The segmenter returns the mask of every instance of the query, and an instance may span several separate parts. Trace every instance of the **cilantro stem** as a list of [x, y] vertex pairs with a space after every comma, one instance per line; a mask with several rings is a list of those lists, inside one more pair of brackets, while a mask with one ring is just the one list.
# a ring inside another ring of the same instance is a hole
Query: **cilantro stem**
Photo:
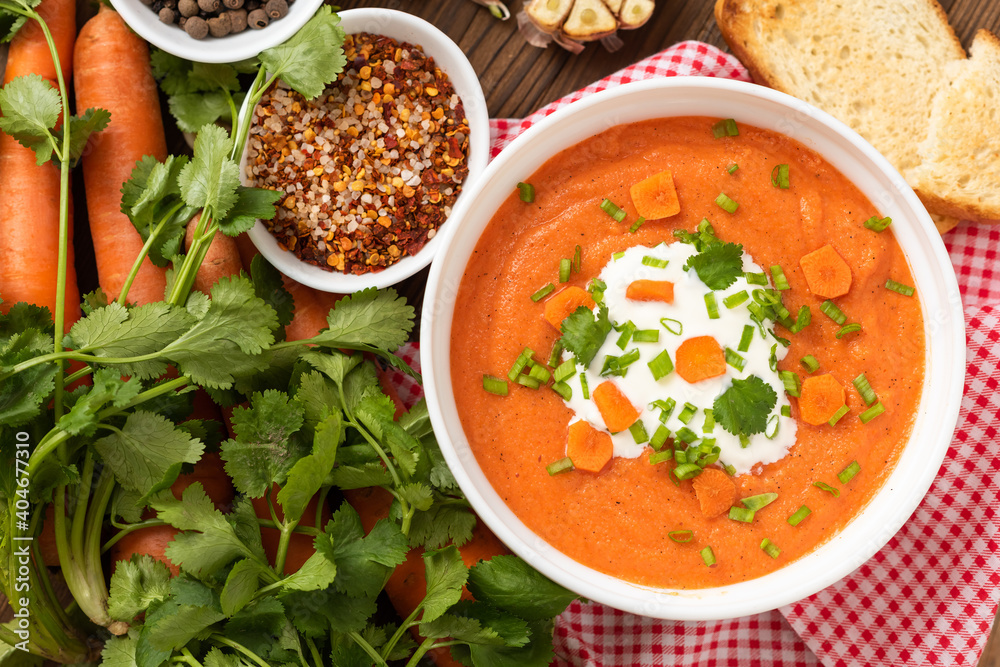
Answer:
[[422, 642], [406, 664], [406, 667], [416, 667], [425, 654], [434, 646], [434, 639], [428, 638]]
[[[376, 665], [383, 667], [387, 665], [386, 661], [361, 635], [356, 631], [348, 632], [348, 636], [374, 660]], [[318, 666], [322, 664], [321, 662], [317, 662]], [[311, 641], [308, 637], [306, 641]]]
[[192, 666], [190, 667], [204, 667], [185, 646], [182, 650], [182, 655], [173, 657], [172, 662], [182, 662]]
[[241, 653], [254, 663], [262, 667], [270, 667], [270, 665], [253, 652], [242, 645], [221, 635], [216, 633], [211, 635], [209, 639], [217, 644], [226, 646], [234, 649]]
[[392, 651], [403, 635], [411, 627], [417, 624], [416, 618], [423, 608], [425, 599], [424, 598], [399, 626], [392, 636], [382, 648], [382, 654], [386, 656], [390, 655]]
[[144, 528], [164, 525], [168, 525], [165, 521], [158, 519], [150, 519], [143, 521], [126, 525], [122, 528], [102, 546], [101, 553], [103, 554], [107, 552], [120, 540], [130, 533]]
[[[314, 527], [297, 525], [292, 532], [295, 533], [303, 534], [315, 537], [323, 533], [322, 531]], [[257, 520], [258, 525], [279, 530], [281, 529], [281, 523], [269, 519], [259, 518]], [[132, 525], [139, 525], [137, 524], [129, 524]]]
[[186, 301], [194, 283], [198, 271], [219, 228], [214, 222], [211, 207], [205, 207], [202, 211], [195, 232], [193, 242], [186, 255], [183, 263], [176, 272], [174, 282], [168, 295], [167, 302], [174, 305], [183, 305]]
[[153, 245], [158, 239], [163, 230], [166, 226], [177, 214], [184, 205], [183, 202], [177, 204], [163, 216], [154, 228], [149, 234], [135, 260], [127, 276], [117, 300], [120, 305], [126, 305], [128, 293], [143, 263], [147, 258], [149, 252]]

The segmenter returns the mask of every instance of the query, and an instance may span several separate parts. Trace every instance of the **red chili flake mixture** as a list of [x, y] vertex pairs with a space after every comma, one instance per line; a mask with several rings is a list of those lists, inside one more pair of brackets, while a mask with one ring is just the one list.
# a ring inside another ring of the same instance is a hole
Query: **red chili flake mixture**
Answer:
[[362, 33], [347, 36], [343, 47], [349, 66], [319, 97], [310, 102], [281, 83], [267, 92], [256, 109], [249, 142], [247, 176], [257, 186], [285, 192], [273, 220], [266, 224], [281, 246], [311, 265], [355, 274], [376, 271], [420, 250], [446, 219], [466, 177], [469, 129], [463, 105], [448, 78], [418, 46], [377, 35]]

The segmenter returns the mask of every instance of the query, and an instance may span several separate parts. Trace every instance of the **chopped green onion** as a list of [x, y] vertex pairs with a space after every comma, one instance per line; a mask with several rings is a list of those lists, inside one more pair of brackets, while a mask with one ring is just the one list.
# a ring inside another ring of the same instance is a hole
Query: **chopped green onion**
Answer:
[[640, 342], [648, 342], [655, 343], [659, 341], [659, 332], [655, 329], [643, 329], [641, 330], [636, 330], [633, 335], [633, 341], [637, 343]]
[[704, 297], [704, 299], [709, 319], [719, 319], [720, 315], [719, 313], [717, 300], [714, 292], [708, 292]]
[[576, 245], [574, 255], [572, 259], [572, 270], [577, 273], [581, 272], [582, 262], [582, 249], [580, 245]]
[[667, 350], [665, 349], [647, 364], [655, 380], [659, 380], [668, 375], [674, 370], [674, 365]]
[[667, 331], [675, 335], [682, 335], [683, 331], [683, 324], [678, 320], [670, 318], [661, 318], [660, 323]]
[[676, 438], [681, 441], [689, 444], [697, 440], [698, 436], [695, 432], [690, 429], [686, 427], [683, 427], [676, 432]]
[[736, 470], [734, 466], [729, 464], [724, 464], [723, 468], [727, 474], [731, 476], [735, 476], [736, 472]]
[[780, 429], [780, 425], [778, 415], [771, 414], [766, 424], [764, 434], [767, 439], [772, 440], [776, 437]]
[[716, 138], [720, 138], [726, 136], [738, 136], [739, 134], [738, 127], [735, 120], [731, 118], [728, 119], [720, 120], [712, 126], [713, 136]]
[[814, 356], [810, 354], [805, 356], [800, 359], [800, 364], [806, 369], [809, 374], [813, 373], [819, 369], [820, 365]]
[[772, 279], [775, 289], [780, 291], [789, 290], [790, 286], [784, 273], [780, 265], [771, 265], [771, 271]]
[[574, 465], [569, 457], [565, 457], [547, 465], [546, 469], [550, 476], [554, 476], [561, 473], [574, 470]]
[[785, 189], [789, 188], [789, 164], [780, 164], [775, 166], [771, 173], [771, 182], [774, 187]]
[[857, 323], [852, 323], [845, 326], [838, 330], [836, 334], [836, 338], [839, 339], [851, 333], [861, 332], [862, 328], [861, 325]]
[[745, 290], [735, 293], [724, 298], [723, 303], [727, 308], [732, 309], [748, 300], [749, 296], [748, 292]]
[[852, 381], [855, 387], [865, 402], [867, 406], [871, 405], [877, 400], [877, 396], [864, 373], [862, 373]]
[[747, 352], [751, 343], [753, 338], [754, 328], [752, 325], [745, 325], [741, 337], [738, 347], [738, 352]]
[[791, 526], [796, 526], [802, 522], [807, 517], [811, 514], [811, 510], [807, 506], [803, 505], [786, 519]]
[[692, 478], [698, 475], [702, 472], [702, 468], [696, 464], [692, 463], [684, 463], [676, 467], [673, 472], [677, 478], [683, 480]]
[[885, 230], [892, 223], [892, 219], [890, 217], [880, 218], [877, 216], [873, 216], [864, 222], [864, 226], [869, 229], [879, 233]]
[[654, 465], [666, 462], [673, 458], [673, 454], [672, 450], [657, 451], [650, 455], [649, 464]]
[[715, 203], [730, 214], [734, 214], [738, 208], [738, 203], [733, 200], [724, 193], [720, 193], [715, 200]]
[[528, 374], [531, 377], [533, 377], [543, 384], [547, 382], [551, 378], [551, 374], [547, 368], [537, 363], [536, 365], [532, 366]]
[[622, 355], [617, 357], [612, 355], [605, 357], [604, 363], [600, 374], [603, 376], [612, 375], [623, 377], [627, 374], [628, 367], [640, 358], [640, 354], [638, 349], [633, 349]]
[[860, 414], [859, 419], [865, 424], [866, 424], [878, 416], [885, 412], [885, 408], [880, 401]]
[[554, 368], [558, 365], [563, 349], [561, 339], [555, 341], [549, 356], [547, 365]]
[[772, 372], [777, 371], [777, 365], [778, 361], [776, 356], [777, 344], [773, 344], [771, 347], [769, 359], [769, 367]]
[[747, 508], [755, 512], [765, 507], [778, 498], [778, 493], [770, 492], [742, 498], [740, 502]]
[[589, 400], [590, 396], [589, 389], [586, 377], [586, 373], [580, 373], [580, 380], [582, 396], [583, 400]]
[[624, 256], [625, 252], [623, 251], [620, 251], [613, 253], [612, 258], [616, 261], [620, 259]]
[[759, 285], [763, 286], [768, 284], [767, 275], [763, 273], [744, 272], [744, 277], [748, 284], [755, 285]]
[[822, 312], [839, 325], [844, 325], [847, 319], [847, 317], [832, 300], [826, 300], [821, 304], [820, 309]]
[[839, 497], [840, 493], [839, 490], [821, 481], [816, 481], [818, 482], [813, 482], [813, 486], [817, 487], [824, 491], [831, 493], [834, 497]]
[[569, 401], [572, 397], [572, 388], [565, 382], [556, 382], [551, 385], [551, 389], [561, 396], [564, 401]]
[[[679, 464], [683, 464], [688, 462], [687, 459], [686, 450], [677, 449], [673, 451], [675, 461]], [[677, 444], [675, 441], [675, 447]]]
[[773, 329], [769, 329], [768, 332], [774, 339], [784, 347], [789, 347], [791, 342], [787, 339], [777, 335]]
[[750, 445], [750, 441], [748, 436], [741, 432], [738, 436], [741, 448], [746, 448]]
[[791, 417], [791, 406], [787, 404], [781, 406], [780, 410], [780, 414], [785, 417]]
[[773, 559], [777, 559], [780, 554], [780, 550], [767, 538], [763, 538], [765, 539], [761, 543], [760, 548], [769, 556]]
[[716, 564], [716, 558], [712, 549], [710, 546], [707, 546], [699, 552], [701, 557], [703, 561], [706, 566], [711, 567]]
[[530, 348], [525, 347], [509, 370], [507, 376], [511, 381], [515, 381], [525, 367], [531, 359], [534, 353]]
[[739, 165], [737, 163], [733, 163], [727, 167], [727, 171], [730, 175], [734, 173], [739, 169]]
[[669, 437], [670, 433], [669, 429], [664, 424], [659, 424], [650, 441], [650, 445], [654, 450], [659, 451], [666, 442]]
[[629, 231], [630, 233], [634, 233], [644, 224], [646, 220], [644, 217], [641, 216], [630, 226]]
[[516, 381], [523, 386], [527, 387], [531, 389], [537, 389], [541, 386], [541, 382], [537, 378], [527, 375], [522, 374], [517, 377]]
[[637, 419], [628, 429], [636, 444], [642, 444], [648, 441], [649, 437], [642, 421]]
[[713, 433], [715, 425], [714, 410], [707, 408], [703, 410], [705, 417], [703, 428], [703, 433]]
[[668, 537], [673, 541], [677, 543], [687, 543], [692, 541], [694, 537], [693, 531], [689, 530], [676, 530], [668, 532]]
[[853, 461], [838, 474], [838, 478], [842, 484], [846, 485], [848, 483], [860, 472], [860, 467], [857, 461]]
[[491, 375], [485, 374], [483, 376], [483, 388], [488, 392], [500, 396], [508, 396], [508, 385], [506, 381]]
[[614, 218], [616, 222], [621, 222], [626, 218], [627, 213], [609, 199], [605, 198], [600, 205], [601, 209], [610, 216]]
[[746, 362], [745, 358], [726, 346], [724, 353], [726, 363], [741, 372], [745, 368]]
[[794, 334], [798, 333], [811, 323], [811, 309], [806, 305], [802, 305], [797, 314], [795, 322], [789, 327], [789, 331]]
[[525, 203], [533, 203], [535, 199], [535, 189], [532, 184], [524, 182], [519, 182], [517, 185], [520, 200]]
[[596, 303], [602, 303], [604, 293], [607, 287], [604, 282], [594, 277], [589, 283], [587, 289]]
[[650, 406], [658, 408], [662, 411], [658, 419], [663, 423], [664, 423], [668, 420], [676, 406], [676, 401], [672, 398], [668, 398], [665, 400], [656, 400]]
[[554, 284], [549, 283], [538, 290], [530, 297], [532, 301], [537, 303], [542, 299], [550, 294], [555, 288]]
[[559, 365], [553, 372], [553, 378], [555, 382], [563, 382], [576, 374], [576, 365], [574, 360], [570, 359]]
[[907, 297], [913, 296], [915, 291], [914, 287], [889, 279], [888, 279], [885, 285], [886, 288]]
[[830, 426], [835, 426], [839, 421], [843, 417], [849, 412], [849, 408], [846, 404], [841, 406], [835, 414], [827, 421]]
[[743, 508], [736, 506], [732, 506], [729, 511], [728, 516], [732, 520], [746, 523], [750, 523], [754, 520], [755, 512], [754, 510], [747, 508]]
[[779, 376], [783, 382], [784, 388], [787, 394], [794, 397], [799, 397], [800, 395], [801, 384], [798, 376], [795, 372], [783, 370], [779, 372]]
[[632, 321], [628, 321], [620, 327], [620, 331], [622, 332], [615, 344], [624, 351], [632, 337], [632, 336], [636, 329], [635, 325]]
[[565, 258], [560, 260], [559, 273], [559, 282], [564, 283], [569, 281], [571, 272], [572, 264], [571, 259]]
[[666, 268], [669, 262], [668, 260], [646, 255], [648, 256], [643, 256], [641, 261], [642, 265], [648, 266], [656, 268]]
[[686, 402], [681, 412], [678, 416], [678, 419], [684, 424], [689, 424], [691, 420], [697, 412], [697, 406]]

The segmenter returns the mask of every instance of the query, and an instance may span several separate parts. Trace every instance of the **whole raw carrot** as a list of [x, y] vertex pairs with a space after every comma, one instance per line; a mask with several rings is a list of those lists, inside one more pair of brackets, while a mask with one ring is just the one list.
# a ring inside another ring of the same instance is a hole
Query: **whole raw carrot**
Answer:
[[[5, 312], [16, 302], [22, 301], [45, 307], [55, 316], [58, 266], [60, 197], [60, 172], [54, 164], [37, 165], [33, 151], [17, 143], [12, 137], [0, 132], [0, 222], [0, 296], [4, 301], [0, 308]], [[3, 81], [4, 85], [19, 76], [36, 73], [56, 85], [56, 69], [44, 35], [38, 23], [30, 20], [11, 42]], [[64, 80], [69, 81], [75, 35], [75, 2], [71, 0], [44, 0], [36, 9], [45, 20], [57, 49]], [[67, 330], [80, 316], [80, 300], [73, 258], [72, 231], [72, 211], [68, 210], [69, 241], [67, 263], [64, 325]]]
[[[83, 26], [77, 39], [75, 50], [75, 81], [77, 109], [104, 108], [111, 112], [109, 126], [93, 138], [83, 158], [83, 166], [88, 213], [100, 285], [111, 298], [117, 298], [143, 245], [142, 239], [129, 220], [120, 210], [121, 188], [138, 160], [147, 154], [164, 161], [167, 152], [156, 84], [151, 72], [147, 44], [132, 32], [117, 13], [102, 5], [98, 13]], [[166, 284], [165, 271], [145, 259], [128, 292], [127, 300], [141, 304], [163, 299]]]

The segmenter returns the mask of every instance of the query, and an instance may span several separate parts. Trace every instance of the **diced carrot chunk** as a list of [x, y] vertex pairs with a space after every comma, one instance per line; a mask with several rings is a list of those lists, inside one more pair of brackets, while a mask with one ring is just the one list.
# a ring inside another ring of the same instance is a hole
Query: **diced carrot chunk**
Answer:
[[692, 384], [697, 382], [724, 374], [726, 370], [725, 352], [712, 336], [700, 336], [685, 340], [678, 348], [676, 352], [676, 371], [683, 379]]
[[849, 291], [852, 281], [852, 276], [850, 268], [833, 246], [828, 244], [800, 258], [799, 263], [811, 293], [826, 298], [834, 298], [844, 295]]
[[660, 301], [668, 304], [673, 303], [674, 297], [674, 284], [669, 281], [662, 281], [654, 280], [641, 279], [633, 281], [629, 284], [626, 290], [626, 297], [631, 300], [642, 301]]
[[601, 471], [613, 456], [613, 443], [609, 434], [594, 428], [586, 421], [581, 420], [573, 423], [569, 426], [567, 446], [567, 455], [572, 462], [575, 469], [583, 470], [596, 473]]
[[666, 170], [649, 177], [637, 183], [630, 188], [631, 198], [638, 214], [646, 219], [659, 219], [676, 215], [681, 210], [671, 171]]
[[544, 317], [554, 328], [559, 329], [564, 319], [571, 314], [581, 306], [593, 308], [595, 303], [590, 293], [580, 287], [570, 286], [552, 295], [544, 304]]
[[830, 374], [812, 376], [803, 380], [798, 401], [800, 417], [807, 423], [814, 425], [820, 425], [828, 422], [845, 403], [845, 392], [843, 386]]
[[605, 381], [592, 391], [592, 397], [601, 414], [607, 428], [613, 433], [624, 431], [634, 424], [639, 417], [639, 412], [612, 381]]
[[736, 489], [734, 482], [726, 472], [718, 468], [706, 468], [692, 480], [694, 491], [702, 512], [706, 518], [712, 518], [720, 515], [728, 511], [735, 501]]

